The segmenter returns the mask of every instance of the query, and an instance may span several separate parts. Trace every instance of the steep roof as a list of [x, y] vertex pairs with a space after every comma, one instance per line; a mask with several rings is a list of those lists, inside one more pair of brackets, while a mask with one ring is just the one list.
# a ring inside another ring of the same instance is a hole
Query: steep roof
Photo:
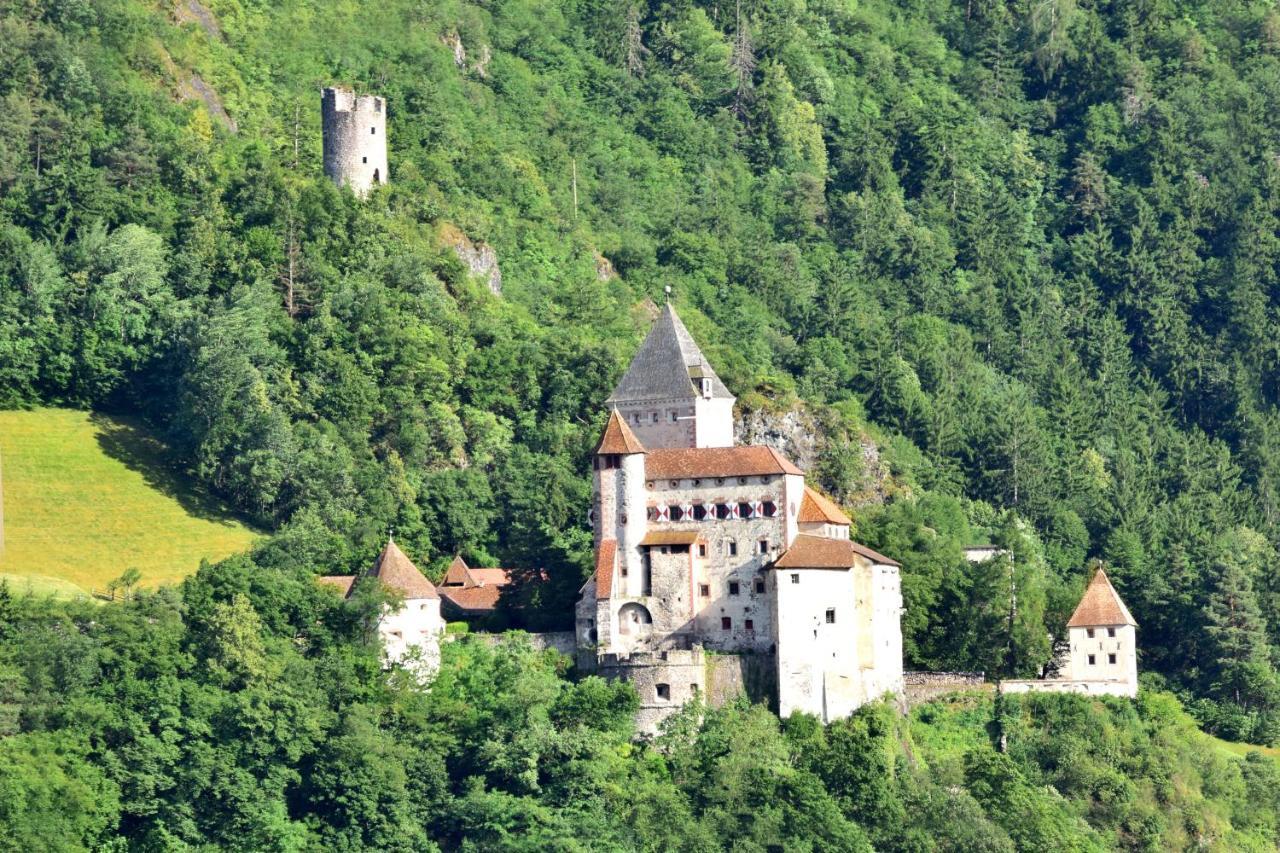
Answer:
[[1081, 627], [1127, 625], [1136, 627], [1137, 624], [1109, 580], [1104, 570], [1099, 566], [1076, 609], [1068, 622], [1068, 627]]
[[802, 471], [775, 449], [767, 446], [738, 446], [711, 448], [661, 448], [648, 451], [646, 458], [646, 476], [651, 479], [672, 479], [786, 474], [803, 475]]
[[406, 599], [435, 599], [439, 597], [435, 587], [400, 549], [393, 541], [389, 540], [368, 574], [377, 578], [385, 585], [402, 593]]
[[609, 599], [611, 592], [617, 546], [616, 540], [604, 540], [597, 546], [595, 571], [596, 583], [596, 595], [598, 600]]
[[320, 576], [317, 581], [323, 585], [333, 587], [344, 597], [349, 594], [355, 580], [355, 576]]
[[811, 487], [806, 485], [802, 501], [797, 518], [798, 523], [812, 523], [844, 525], [851, 525], [852, 521], [834, 502]]
[[694, 377], [711, 379], [712, 398], [733, 398], [708, 363], [669, 302], [663, 309], [633, 358], [628, 369], [607, 402], [611, 403], [663, 399], [686, 399], [701, 395], [693, 383]]
[[441, 585], [444, 586], [466, 586], [472, 583], [471, 570], [459, 553], [450, 564]]
[[897, 562], [858, 543], [841, 539], [833, 539], [806, 534], [797, 535], [791, 546], [774, 564], [775, 568], [847, 569], [855, 565], [855, 555], [859, 555], [878, 565], [900, 566]]
[[596, 455], [605, 454], [627, 454], [644, 453], [645, 449], [621, 416], [615, 408], [611, 413], [600, 441], [595, 451]]

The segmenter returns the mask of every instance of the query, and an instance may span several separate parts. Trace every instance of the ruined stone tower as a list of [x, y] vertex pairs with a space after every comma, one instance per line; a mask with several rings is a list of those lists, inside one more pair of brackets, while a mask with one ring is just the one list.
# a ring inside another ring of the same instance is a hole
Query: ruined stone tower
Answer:
[[384, 97], [369, 95], [356, 96], [351, 90], [331, 87], [324, 89], [322, 94], [323, 160], [325, 174], [339, 186], [348, 186], [359, 196], [364, 197], [374, 185], [388, 183], [388, 170], [386, 132], [386, 106]]

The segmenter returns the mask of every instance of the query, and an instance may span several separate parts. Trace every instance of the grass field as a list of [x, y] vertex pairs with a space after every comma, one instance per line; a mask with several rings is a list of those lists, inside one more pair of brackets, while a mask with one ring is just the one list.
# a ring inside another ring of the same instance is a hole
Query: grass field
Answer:
[[131, 566], [141, 570], [143, 587], [173, 582], [195, 571], [203, 557], [214, 561], [248, 548], [258, 534], [196, 488], [190, 480], [164, 465], [164, 447], [134, 420], [71, 410], [42, 409], [33, 411], [0, 411], [0, 468], [3, 503], [3, 545], [0, 551], [0, 573], [13, 589], [67, 595], [100, 591]]

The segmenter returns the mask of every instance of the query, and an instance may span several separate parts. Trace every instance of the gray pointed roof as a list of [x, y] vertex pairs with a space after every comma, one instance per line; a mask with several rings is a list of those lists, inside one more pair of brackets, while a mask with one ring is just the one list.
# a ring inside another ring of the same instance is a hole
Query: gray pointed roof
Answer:
[[693, 380], [706, 377], [711, 380], [713, 398], [733, 398], [705, 358], [669, 302], [664, 308], [633, 358], [626, 373], [606, 402], [612, 404], [635, 401], [663, 399], [683, 399], [701, 396]]

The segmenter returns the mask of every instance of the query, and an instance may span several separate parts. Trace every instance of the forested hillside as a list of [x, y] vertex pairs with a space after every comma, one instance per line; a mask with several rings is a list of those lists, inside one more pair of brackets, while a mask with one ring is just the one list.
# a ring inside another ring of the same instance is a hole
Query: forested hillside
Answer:
[[[200, 480], [278, 537], [253, 559], [307, 573], [361, 568], [391, 526], [410, 552], [437, 566], [454, 553], [550, 574], [550, 586], [532, 592], [531, 625], [562, 623], [589, 563], [587, 455], [604, 416], [601, 404], [646, 325], [643, 301], [670, 285], [693, 332], [745, 409], [811, 408], [825, 433], [815, 479], [840, 499], [868, 493], [863, 444], [874, 438], [892, 477], [887, 499], [858, 509], [857, 536], [905, 564], [907, 665], [1034, 674], [1084, 584], [1086, 561], [1102, 557], [1140, 624], [1141, 666], [1182, 694], [1204, 725], [1231, 738], [1273, 743], [1280, 735], [1280, 583], [1274, 570], [1280, 523], [1280, 236], [1280, 14], [1267, 2], [748, 0], [741, 2], [423, 2], [0, 0], [0, 406], [58, 403], [146, 416]], [[319, 87], [339, 82], [388, 97], [392, 184], [361, 203], [320, 176]], [[504, 282], [500, 297], [471, 277], [451, 249], [463, 236], [496, 248]], [[965, 564], [960, 546], [989, 538], [1015, 553], [1016, 616], [1005, 566]]]

